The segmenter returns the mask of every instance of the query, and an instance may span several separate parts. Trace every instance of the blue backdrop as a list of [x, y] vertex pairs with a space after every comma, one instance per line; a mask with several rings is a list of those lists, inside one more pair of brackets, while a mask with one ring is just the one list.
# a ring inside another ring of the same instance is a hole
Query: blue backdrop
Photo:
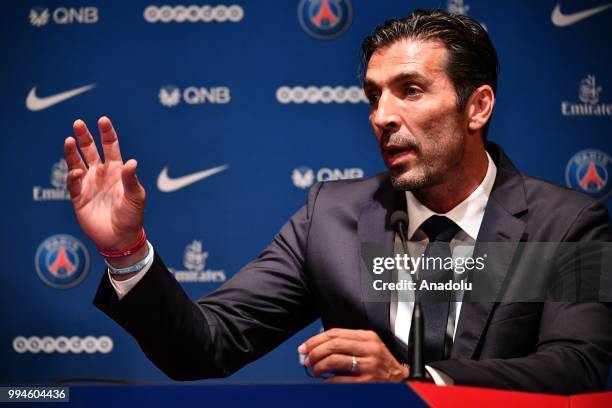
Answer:
[[[50, 381], [62, 378], [100, 377], [145, 380], [168, 380], [148, 361], [132, 338], [91, 304], [104, 267], [101, 257], [80, 230], [66, 193], [62, 146], [74, 120], [82, 117], [94, 131], [98, 116], [109, 115], [119, 134], [124, 158], [139, 160], [139, 178], [147, 190], [146, 229], [152, 243], [193, 299], [213, 290], [261, 251], [284, 222], [304, 203], [307, 190], [316, 180], [366, 176], [385, 170], [367, 120], [368, 109], [358, 84], [360, 41], [378, 24], [391, 17], [404, 16], [416, 7], [439, 7], [472, 16], [485, 25], [500, 55], [501, 67], [498, 97], [489, 138], [501, 144], [519, 168], [531, 175], [602, 198], [609, 204], [612, 115], [611, 35], [612, 5], [601, 0], [492, 1], [304, 0], [268, 0], [219, 3], [156, 3], [149, 1], [36, 1], [5, 2], [0, 18], [0, 104], [2, 229], [0, 235], [0, 250], [5, 263], [0, 278], [0, 322], [1, 382]], [[268, 355], [238, 372], [228, 380], [306, 380], [296, 352], [297, 345], [321, 329], [317, 322]], [[178, 189], [175, 182], [179, 177], [214, 168], [216, 173]]]

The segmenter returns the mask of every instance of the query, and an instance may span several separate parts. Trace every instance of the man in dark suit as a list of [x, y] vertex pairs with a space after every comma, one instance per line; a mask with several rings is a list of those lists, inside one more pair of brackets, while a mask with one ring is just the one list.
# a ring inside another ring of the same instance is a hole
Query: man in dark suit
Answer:
[[[611, 242], [612, 232], [606, 207], [591, 198], [520, 174], [498, 146], [484, 142], [495, 99], [498, 66], [497, 55], [484, 29], [469, 17], [449, 15], [439, 11], [417, 11], [404, 20], [389, 20], [364, 41], [363, 50], [367, 68], [363, 86], [371, 105], [370, 119], [389, 172], [367, 179], [316, 184], [310, 191], [307, 204], [288, 221], [263, 253], [213, 293], [195, 302], [189, 299], [148, 243], [142, 229], [144, 190], [135, 177], [136, 161], [122, 162], [115, 131], [107, 117], [98, 121], [106, 161], [102, 164], [91, 135], [82, 121], [75, 122], [75, 132], [88, 168], [77, 151], [75, 139], [66, 139], [65, 150], [69, 168], [68, 185], [79, 222], [105, 257], [109, 268], [96, 295], [95, 304], [132, 334], [150, 359], [173, 379], [189, 379], [226, 376], [268, 352], [315, 319], [321, 318], [326, 331], [308, 340], [298, 349], [315, 374], [336, 373], [328, 382], [402, 381], [409, 374], [407, 346], [412, 303], [393, 294], [374, 302], [364, 298], [361, 277], [364, 243], [382, 243], [386, 253], [397, 252], [397, 237], [389, 216], [398, 209], [408, 211], [408, 240], [429, 243], [439, 241], [448, 246], [486, 242], [505, 243], [515, 249], [519, 242]], [[605, 386], [612, 347], [612, 313], [607, 304], [567, 302], [441, 302], [445, 307], [425, 310], [427, 373], [438, 384], [461, 384], [555, 393], [573, 393], [598, 390]], [[492, 300], [503, 287], [528, 280], [534, 271], [510, 268], [517, 258], [512, 250], [495, 260], [496, 266], [486, 278]]]

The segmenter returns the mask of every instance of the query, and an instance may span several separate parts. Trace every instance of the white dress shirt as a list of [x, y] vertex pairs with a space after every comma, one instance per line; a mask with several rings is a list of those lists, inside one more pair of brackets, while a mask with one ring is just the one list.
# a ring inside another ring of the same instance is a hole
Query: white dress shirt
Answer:
[[[443, 215], [455, 222], [461, 229], [452, 240], [450, 245], [452, 251], [459, 245], [474, 245], [484, 214], [485, 209], [496, 177], [497, 169], [491, 158], [487, 152], [488, 166], [486, 174], [482, 182], [467, 198], [446, 214], [437, 214], [419, 202], [411, 192], [406, 192], [408, 220], [408, 229], [407, 238], [414, 244], [409, 248], [419, 248], [423, 251], [428, 241], [427, 236], [419, 229], [422, 223], [434, 215]], [[402, 301], [400, 293], [400, 300], [393, 291], [390, 306], [391, 326], [396, 337], [406, 344], [408, 344], [413, 306], [413, 301]], [[153, 263], [153, 258], [146, 266], [134, 276], [124, 281], [113, 280], [112, 274], [108, 271], [110, 281], [120, 300], [142, 279]], [[449, 385], [453, 383], [452, 379], [431, 367], [425, 366], [437, 385]], [[461, 302], [455, 302], [455, 331], [461, 307]], [[398, 279], [410, 279], [408, 275], [403, 276], [404, 271], [399, 270]], [[396, 236], [396, 251], [401, 251], [401, 244]], [[409, 254], [413, 256], [420, 256], [417, 252]], [[472, 254], [466, 254], [462, 252], [461, 256], [469, 256]]]
[[[408, 223], [407, 239], [409, 240], [408, 246], [411, 257], [419, 257], [424, 251], [429, 240], [424, 232], [420, 230], [420, 226], [431, 216], [438, 215], [447, 217], [460, 227], [460, 229], [450, 243], [453, 258], [460, 257], [470, 257], [483, 219], [485, 209], [496, 177], [497, 168], [487, 152], [488, 166], [486, 174], [480, 185], [463, 201], [445, 214], [439, 214], [434, 212], [420, 202], [410, 191], [406, 192]], [[394, 291], [391, 296], [390, 309], [390, 323], [396, 337], [407, 346], [409, 336], [414, 304], [411, 298], [412, 293], [408, 291], [398, 293]], [[427, 370], [437, 385], [453, 385], [453, 380], [443, 373], [426, 365]], [[455, 320], [451, 321], [453, 332], [453, 341], [455, 335], [461, 307], [461, 302], [454, 302], [449, 317]], [[411, 280], [411, 274], [401, 269], [397, 273], [397, 281]], [[395, 244], [396, 253], [403, 253], [400, 238], [396, 235]]]

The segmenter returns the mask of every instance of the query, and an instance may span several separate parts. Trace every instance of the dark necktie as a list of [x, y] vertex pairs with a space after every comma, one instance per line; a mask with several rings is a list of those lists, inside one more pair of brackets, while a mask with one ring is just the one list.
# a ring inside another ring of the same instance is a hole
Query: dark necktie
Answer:
[[[444, 359], [449, 357], [449, 351], [452, 344], [452, 337], [448, 339], [447, 326], [451, 296], [451, 291], [420, 291], [425, 330], [425, 343], [424, 356], [425, 364]], [[429, 241], [424, 254], [424, 260], [446, 260], [452, 257], [450, 246], [450, 242], [460, 229], [453, 221], [444, 216], [432, 216], [423, 223], [420, 228], [428, 237]], [[419, 273], [419, 281], [424, 279], [429, 282], [447, 282], [453, 279], [453, 270], [440, 268], [440, 263], [436, 261], [433, 268], [422, 269]]]

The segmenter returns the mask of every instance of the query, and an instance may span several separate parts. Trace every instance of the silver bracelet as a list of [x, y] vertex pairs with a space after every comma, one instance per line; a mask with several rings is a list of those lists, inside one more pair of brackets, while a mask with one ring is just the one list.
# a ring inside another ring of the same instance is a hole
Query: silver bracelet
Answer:
[[105, 263], [109, 269], [111, 274], [116, 275], [124, 275], [130, 273], [137, 272], [141, 270], [150, 262], [154, 255], [153, 248], [151, 244], [147, 239], [148, 252], [144, 259], [132, 265], [125, 268], [116, 268], [111, 265], [105, 257], [104, 260]]

